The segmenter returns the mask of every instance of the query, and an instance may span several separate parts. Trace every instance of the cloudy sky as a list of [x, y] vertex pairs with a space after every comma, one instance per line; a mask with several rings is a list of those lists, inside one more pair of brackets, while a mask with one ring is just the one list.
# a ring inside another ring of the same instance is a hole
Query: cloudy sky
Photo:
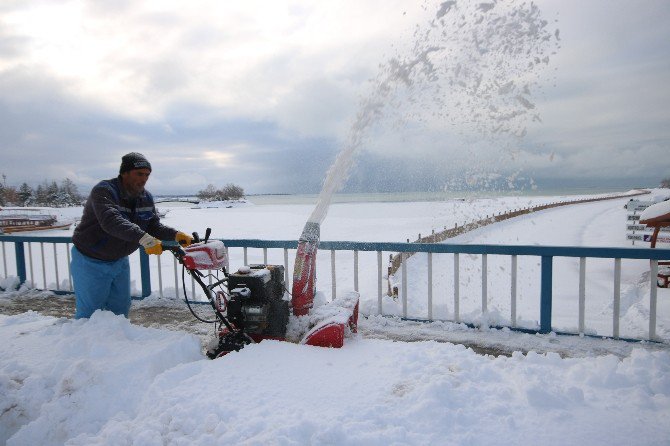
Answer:
[[133, 150], [145, 154], [154, 167], [148, 189], [159, 194], [196, 192], [208, 185], [240, 184], [248, 193], [316, 193], [339, 150], [356, 143], [356, 161], [345, 184], [346, 190], [365, 191], [457, 189], [463, 187], [513, 187], [570, 185], [653, 186], [670, 173], [670, 1], [541, 0], [532, 5], [500, 0], [496, 3], [376, 0], [303, 1], [133, 0], [3, 0], [0, 4], [0, 168], [9, 186], [70, 178], [85, 192], [100, 179], [116, 176], [122, 155]]

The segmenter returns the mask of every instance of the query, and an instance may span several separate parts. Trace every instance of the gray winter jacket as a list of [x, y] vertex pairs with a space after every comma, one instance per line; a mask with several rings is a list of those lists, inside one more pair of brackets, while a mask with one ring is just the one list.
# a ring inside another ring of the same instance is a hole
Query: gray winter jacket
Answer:
[[139, 240], [146, 232], [155, 237], [162, 240], [174, 240], [177, 230], [161, 224], [157, 215], [152, 195], [146, 190], [138, 197], [132, 199], [124, 189], [120, 177], [102, 181], [93, 188], [85, 204], [82, 219], [75, 229], [73, 236], [73, 243], [81, 253], [93, 258], [101, 260], [117, 260], [134, 252], [139, 246]]

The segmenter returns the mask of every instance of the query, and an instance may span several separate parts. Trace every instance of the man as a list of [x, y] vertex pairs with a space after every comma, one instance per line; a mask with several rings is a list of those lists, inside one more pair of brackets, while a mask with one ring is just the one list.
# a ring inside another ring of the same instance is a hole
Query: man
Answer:
[[118, 178], [98, 182], [91, 192], [85, 204], [82, 219], [74, 230], [71, 267], [76, 303], [75, 318], [89, 318], [97, 309], [108, 310], [127, 317], [131, 305], [129, 256], [141, 245], [147, 254], [161, 255], [162, 251], [161, 240], [175, 240], [184, 246], [190, 245], [192, 237], [160, 223], [152, 196], [144, 187], [151, 173], [151, 165], [142, 154], [134, 152], [123, 155]]

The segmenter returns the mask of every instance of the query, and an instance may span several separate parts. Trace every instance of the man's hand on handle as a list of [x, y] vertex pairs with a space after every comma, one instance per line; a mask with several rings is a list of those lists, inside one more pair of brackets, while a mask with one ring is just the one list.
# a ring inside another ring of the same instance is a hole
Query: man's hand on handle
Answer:
[[140, 245], [144, 247], [145, 252], [150, 255], [152, 254], [157, 255], [162, 254], [163, 250], [161, 241], [153, 237], [146, 232], [139, 241]]
[[175, 241], [179, 243], [182, 247], [186, 247], [190, 246], [194, 238], [185, 233], [177, 231], [175, 238]]

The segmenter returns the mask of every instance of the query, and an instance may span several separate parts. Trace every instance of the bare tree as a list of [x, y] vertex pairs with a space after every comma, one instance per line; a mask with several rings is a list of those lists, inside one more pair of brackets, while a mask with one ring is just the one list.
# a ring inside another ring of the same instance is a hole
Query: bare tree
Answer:
[[217, 190], [214, 185], [210, 184], [205, 188], [206, 189], [201, 190], [197, 193], [197, 197], [201, 200], [208, 201], [212, 201], [216, 199], [217, 194]]
[[197, 193], [198, 198], [205, 201], [215, 201], [236, 200], [244, 197], [244, 189], [237, 185], [230, 183], [218, 190], [214, 185], [210, 184], [204, 189]]
[[221, 190], [221, 194], [224, 200], [233, 200], [240, 199], [244, 197], [244, 192], [243, 188], [234, 184], [229, 183]]

